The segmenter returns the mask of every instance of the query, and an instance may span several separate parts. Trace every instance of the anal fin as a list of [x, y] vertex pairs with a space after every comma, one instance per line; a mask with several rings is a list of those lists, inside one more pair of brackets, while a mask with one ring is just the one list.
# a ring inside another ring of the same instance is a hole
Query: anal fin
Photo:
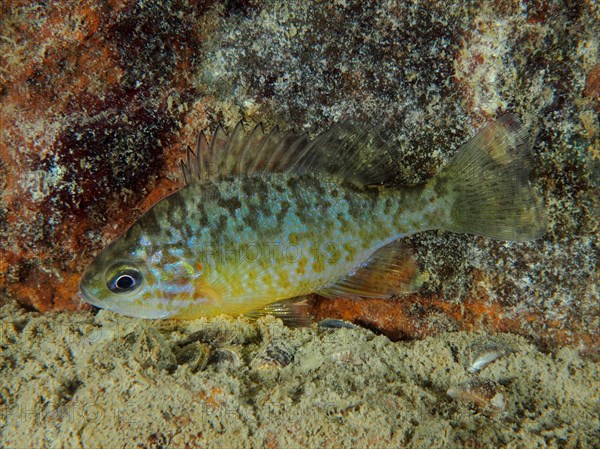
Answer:
[[254, 310], [244, 315], [254, 320], [267, 315], [272, 315], [282, 320], [284, 324], [290, 327], [306, 327], [312, 325], [313, 319], [309, 312], [310, 306], [307, 296], [299, 296], [275, 302], [268, 305], [260, 309]]
[[422, 285], [422, 278], [411, 249], [399, 241], [395, 241], [379, 249], [359, 268], [336, 282], [318, 291], [317, 294], [327, 297], [374, 298], [388, 298], [400, 294], [404, 294], [416, 291]]

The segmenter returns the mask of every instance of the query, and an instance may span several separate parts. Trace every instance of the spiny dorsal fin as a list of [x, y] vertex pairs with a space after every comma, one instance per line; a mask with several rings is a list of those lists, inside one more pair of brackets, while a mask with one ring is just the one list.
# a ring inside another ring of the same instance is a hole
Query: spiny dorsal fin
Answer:
[[390, 149], [390, 139], [383, 134], [371, 131], [365, 126], [349, 122], [342, 122], [311, 141], [306, 133], [298, 134], [292, 131], [283, 133], [276, 127], [266, 135], [261, 124], [257, 125], [250, 133], [246, 133], [240, 121], [228, 136], [222, 128], [218, 127], [209, 144], [204, 134], [200, 134], [195, 151], [188, 148], [187, 155], [187, 162], [182, 162], [182, 169], [186, 183], [218, 179], [231, 175], [265, 173], [324, 173], [363, 185], [383, 184], [390, 180], [398, 170]]
[[349, 297], [388, 298], [398, 294], [414, 292], [421, 286], [422, 278], [411, 250], [400, 242], [395, 241], [379, 249], [359, 268], [335, 283], [320, 290], [316, 294], [327, 297]]

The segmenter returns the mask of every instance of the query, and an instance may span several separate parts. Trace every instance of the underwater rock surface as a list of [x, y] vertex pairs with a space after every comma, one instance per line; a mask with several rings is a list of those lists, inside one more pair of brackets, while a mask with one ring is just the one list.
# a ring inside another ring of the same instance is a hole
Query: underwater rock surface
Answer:
[[12, 298], [39, 311], [85, 309], [76, 295], [78, 279], [87, 262], [155, 202], [183, 184], [177, 163], [199, 132], [221, 123], [230, 128], [239, 120], [320, 132], [341, 119], [371, 120], [391, 130], [404, 170], [397, 175], [400, 182], [417, 183], [434, 175], [475, 130], [504, 111], [516, 112], [536, 132], [534, 185], [545, 201], [550, 221], [547, 235], [536, 243], [520, 244], [439, 232], [422, 233], [409, 238], [428, 281], [419, 293], [390, 301], [314, 300], [313, 313], [318, 317], [344, 318], [398, 339], [420, 338], [446, 331], [483, 329], [515, 332], [548, 345], [577, 344], [592, 352], [600, 346], [599, 302], [600, 128], [599, 6], [597, 2], [476, 1], [470, 2], [360, 2], [196, 1], [102, 2], [90, 0], [77, 3], [8, 1], [0, 19], [0, 97], [1, 119], [0, 160], [0, 287], [2, 301]]

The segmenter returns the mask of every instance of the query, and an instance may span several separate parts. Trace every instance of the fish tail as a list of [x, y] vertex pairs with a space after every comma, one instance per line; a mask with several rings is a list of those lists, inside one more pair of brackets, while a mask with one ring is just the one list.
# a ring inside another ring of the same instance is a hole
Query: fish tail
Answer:
[[448, 208], [447, 220], [443, 227], [454, 232], [476, 234], [505, 240], [528, 241], [540, 237], [546, 230], [546, 214], [542, 202], [529, 184], [532, 140], [525, 129], [513, 115], [505, 115], [483, 129], [460, 149], [456, 156], [444, 170], [430, 182], [437, 194], [444, 198]]

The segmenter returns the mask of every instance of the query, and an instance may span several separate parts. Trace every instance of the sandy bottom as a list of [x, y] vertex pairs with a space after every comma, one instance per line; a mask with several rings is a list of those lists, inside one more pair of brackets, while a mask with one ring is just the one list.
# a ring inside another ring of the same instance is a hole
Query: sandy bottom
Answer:
[[[507, 334], [497, 335], [453, 333], [402, 344], [362, 329], [287, 328], [270, 316], [253, 323], [243, 319], [223, 318], [185, 322], [155, 322], [130, 319], [107, 312], [75, 314], [36, 314], [9, 303], [2, 307], [0, 418], [2, 447], [73, 448], [337, 447], [482, 448], [596, 448], [600, 437], [598, 423], [600, 382], [597, 362], [581, 358], [577, 349], [565, 348], [545, 354], [522, 338]], [[472, 375], [469, 370], [473, 345], [490, 340], [515, 350]], [[446, 390], [471, 379], [473, 386], [483, 379], [496, 382], [492, 392], [461, 386], [463, 400], [449, 398]]]

